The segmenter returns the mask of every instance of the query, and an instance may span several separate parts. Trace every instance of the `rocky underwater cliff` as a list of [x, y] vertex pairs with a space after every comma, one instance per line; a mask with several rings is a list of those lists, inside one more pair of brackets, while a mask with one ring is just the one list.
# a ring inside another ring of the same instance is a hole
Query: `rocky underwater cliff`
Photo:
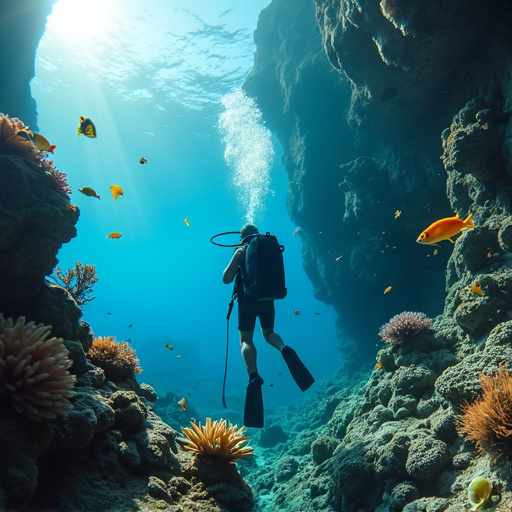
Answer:
[[[65, 176], [27, 140], [11, 137], [23, 124], [35, 124], [34, 102], [26, 96], [19, 101], [0, 94], [0, 129], [0, 347], [0, 510], [113, 510], [335, 512], [459, 512], [468, 508], [509, 512], [512, 508], [512, 201], [512, 4], [500, 1], [346, 0], [275, 0], [260, 15], [254, 68], [244, 87], [257, 101], [269, 126], [281, 140], [289, 186], [289, 212], [303, 241], [305, 266], [318, 298], [334, 306], [339, 316], [339, 346], [352, 366], [375, 368], [362, 375], [341, 368], [338, 376], [319, 385], [304, 407], [283, 409], [249, 440], [257, 455], [238, 471], [230, 458], [246, 458], [240, 435], [217, 423], [225, 443], [239, 448], [215, 462], [179, 449], [177, 423], [151, 387], [137, 382], [135, 355], [110, 339], [95, 341], [73, 295], [45, 279], [55, 268], [58, 248], [75, 236], [79, 210], [70, 205]], [[471, 212], [474, 226], [436, 248], [414, 242], [427, 225], [456, 211], [464, 218]], [[30, 12], [33, 34], [41, 34], [50, 4], [27, 1], [9, 4], [17, 16]], [[34, 39], [13, 45], [8, 32], [1, 30], [2, 48], [12, 48], [9, 58], [24, 61], [20, 69], [33, 69]], [[26, 91], [31, 75], [2, 74], [0, 91]], [[211, 433], [191, 433], [198, 454]], [[2, 28], [9, 17], [6, 3], [2, 8]], [[29, 10], [38, 3], [40, 16]]]
[[[257, 48], [254, 67], [243, 88], [259, 103], [269, 127], [276, 132], [284, 149], [283, 160], [289, 183], [288, 208], [303, 241], [305, 267], [319, 298], [334, 306], [339, 315], [339, 346], [349, 364], [338, 378], [326, 383], [310, 406], [287, 416], [279, 425], [291, 436], [286, 444], [276, 444], [269, 455], [276, 463], [250, 475], [250, 483], [271, 511], [459, 511], [470, 507], [506, 511], [512, 510], [512, 386], [509, 373], [512, 369], [512, 260], [510, 237], [512, 222], [512, 67], [512, 5], [500, 1], [442, 2], [387, 0], [304, 1], [276, 0], [261, 13], [255, 37]], [[433, 221], [454, 215], [472, 215], [474, 229], [465, 229], [453, 245], [445, 240], [435, 247], [416, 244], [415, 240]], [[385, 347], [377, 353], [376, 369], [349, 389], [350, 367], [373, 360], [378, 333]]]

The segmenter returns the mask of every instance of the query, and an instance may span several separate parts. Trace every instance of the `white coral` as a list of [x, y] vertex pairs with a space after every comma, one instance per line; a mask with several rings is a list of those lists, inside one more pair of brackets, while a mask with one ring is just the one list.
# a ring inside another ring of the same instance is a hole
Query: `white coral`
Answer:
[[14, 410], [32, 420], [53, 419], [64, 414], [73, 407], [69, 400], [73, 395], [74, 377], [67, 371], [73, 362], [67, 357], [69, 353], [61, 338], [47, 338], [52, 327], [30, 322], [25, 324], [25, 317], [18, 318], [14, 326], [11, 318], [6, 320], [0, 312], [0, 396], [9, 398]]

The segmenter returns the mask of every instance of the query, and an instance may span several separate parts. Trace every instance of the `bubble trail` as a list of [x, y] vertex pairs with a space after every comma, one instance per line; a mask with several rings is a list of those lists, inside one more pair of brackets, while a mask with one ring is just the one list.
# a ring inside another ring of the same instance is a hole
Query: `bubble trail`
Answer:
[[238, 201], [244, 213], [247, 222], [255, 222], [257, 216], [263, 213], [265, 206], [264, 200], [270, 191], [270, 171], [272, 167], [275, 155], [271, 138], [271, 132], [263, 125], [262, 114], [254, 100], [246, 95], [242, 90], [237, 89], [223, 97], [222, 102], [225, 110], [219, 117], [219, 128], [225, 148], [224, 155], [226, 162], [233, 173], [233, 183], [238, 190]]

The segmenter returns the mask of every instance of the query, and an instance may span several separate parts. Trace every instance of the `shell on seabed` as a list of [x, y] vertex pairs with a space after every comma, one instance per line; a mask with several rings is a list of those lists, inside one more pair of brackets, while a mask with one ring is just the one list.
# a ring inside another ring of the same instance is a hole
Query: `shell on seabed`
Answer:
[[484, 477], [480, 476], [474, 478], [470, 483], [468, 487], [468, 500], [472, 506], [471, 511], [475, 511], [485, 504], [489, 498], [492, 490], [492, 486], [489, 480]]

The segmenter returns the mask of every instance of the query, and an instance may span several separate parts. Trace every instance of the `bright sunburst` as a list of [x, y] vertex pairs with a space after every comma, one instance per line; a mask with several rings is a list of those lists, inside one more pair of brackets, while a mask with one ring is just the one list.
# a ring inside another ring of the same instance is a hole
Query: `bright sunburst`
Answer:
[[70, 41], [81, 41], [86, 44], [88, 41], [106, 34], [111, 30], [114, 22], [118, 4], [117, 0], [59, 0], [54, 6], [52, 13], [48, 18], [47, 29], [51, 29], [55, 33], [59, 35], [64, 39]]

